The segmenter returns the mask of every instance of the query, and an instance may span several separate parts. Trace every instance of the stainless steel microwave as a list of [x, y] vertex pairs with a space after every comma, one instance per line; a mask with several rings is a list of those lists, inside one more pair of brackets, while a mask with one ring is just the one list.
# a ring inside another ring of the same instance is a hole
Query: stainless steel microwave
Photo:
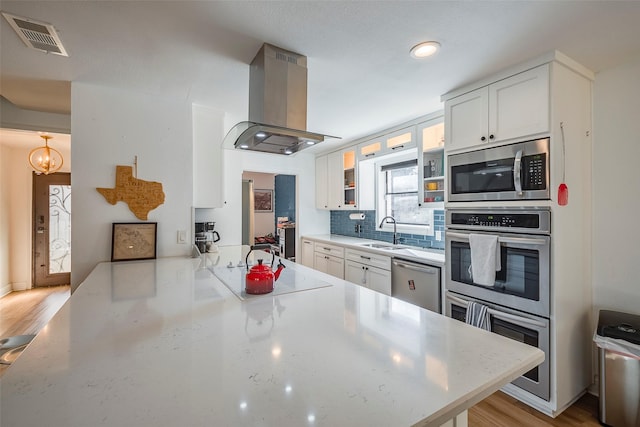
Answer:
[[449, 177], [448, 198], [449, 202], [464, 201], [521, 200], [550, 200], [549, 163], [549, 138], [541, 139], [494, 147], [463, 153], [449, 155], [447, 159]]

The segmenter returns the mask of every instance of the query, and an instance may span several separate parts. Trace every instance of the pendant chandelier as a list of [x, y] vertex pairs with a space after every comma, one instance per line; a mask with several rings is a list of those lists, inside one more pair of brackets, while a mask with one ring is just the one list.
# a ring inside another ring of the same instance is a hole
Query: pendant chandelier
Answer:
[[45, 145], [34, 149], [29, 154], [29, 162], [34, 170], [39, 174], [43, 173], [46, 175], [56, 172], [63, 166], [63, 158], [60, 152], [48, 146], [48, 140], [53, 138], [48, 135], [40, 135], [45, 141]]

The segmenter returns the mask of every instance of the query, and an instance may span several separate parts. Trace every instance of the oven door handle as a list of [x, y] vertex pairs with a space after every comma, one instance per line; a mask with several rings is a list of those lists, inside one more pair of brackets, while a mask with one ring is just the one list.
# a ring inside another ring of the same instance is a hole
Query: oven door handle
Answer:
[[[529, 328], [534, 327], [540, 329], [545, 329], [548, 327], [545, 323], [532, 319], [527, 318], [496, 310], [492, 308], [487, 307], [487, 312], [498, 319], [511, 323], [515, 324], [522, 327]], [[464, 307], [468, 307], [468, 301], [461, 298], [456, 297], [447, 292], [446, 294], [446, 298], [451, 301], [464, 306]]]
[[[525, 244], [532, 245], [543, 246], [547, 244], [547, 241], [544, 239], [528, 238], [516, 237], [506, 237], [498, 236], [498, 242], [501, 243]], [[462, 239], [468, 241], [469, 234], [450, 232], [446, 231], [446, 236], [453, 238]]]

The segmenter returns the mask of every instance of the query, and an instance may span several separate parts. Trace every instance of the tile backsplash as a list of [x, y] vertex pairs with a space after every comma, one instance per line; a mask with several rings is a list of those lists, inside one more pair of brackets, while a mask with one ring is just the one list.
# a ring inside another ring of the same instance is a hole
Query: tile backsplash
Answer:
[[[383, 241], [391, 243], [393, 240], [393, 233], [389, 232], [376, 231], [377, 225], [375, 211], [358, 211], [365, 214], [365, 220], [352, 220], [348, 217], [355, 211], [331, 211], [330, 223], [331, 233], [341, 235]], [[441, 231], [442, 240], [439, 241], [435, 240], [435, 236], [428, 236], [416, 234], [397, 233], [399, 243], [414, 246], [425, 248], [444, 249], [444, 210], [434, 210], [434, 231]], [[360, 232], [356, 231], [356, 225], [360, 225]]]

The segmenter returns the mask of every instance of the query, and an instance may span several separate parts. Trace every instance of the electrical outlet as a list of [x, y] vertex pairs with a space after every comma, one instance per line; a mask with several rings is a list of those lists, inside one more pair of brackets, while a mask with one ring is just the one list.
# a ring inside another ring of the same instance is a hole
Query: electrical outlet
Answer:
[[437, 241], [441, 241], [442, 239], [442, 232], [438, 230], [436, 231], [435, 232], [435, 240]]
[[178, 230], [177, 233], [177, 243], [180, 244], [186, 244], [186, 230]]

